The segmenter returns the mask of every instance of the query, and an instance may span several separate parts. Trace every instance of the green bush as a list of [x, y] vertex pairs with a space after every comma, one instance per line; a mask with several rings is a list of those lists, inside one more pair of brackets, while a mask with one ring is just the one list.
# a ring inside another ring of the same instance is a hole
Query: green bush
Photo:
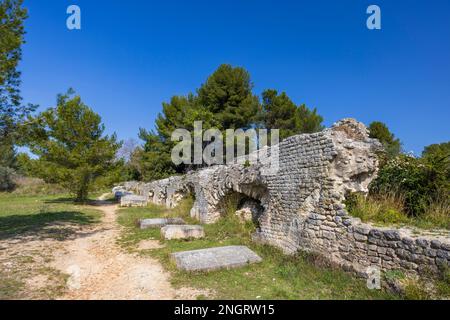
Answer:
[[15, 187], [16, 185], [13, 178], [14, 176], [14, 170], [13, 170], [9, 168], [0, 166], [0, 191], [12, 191]]
[[450, 142], [446, 142], [448, 143], [435, 144], [425, 147], [424, 151], [422, 155], [422, 160], [429, 170], [429, 180], [433, 187], [433, 188], [441, 199], [450, 199]]
[[431, 203], [442, 197], [442, 187], [435, 178], [442, 175], [441, 169], [434, 166], [428, 162], [421, 158], [417, 158], [407, 155], [399, 155], [385, 164], [381, 169], [377, 179], [373, 181], [370, 187], [370, 193], [373, 195], [385, 195], [390, 194], [402, 199], [405, 212], [411, 216], [419, 216], [425, 213]]

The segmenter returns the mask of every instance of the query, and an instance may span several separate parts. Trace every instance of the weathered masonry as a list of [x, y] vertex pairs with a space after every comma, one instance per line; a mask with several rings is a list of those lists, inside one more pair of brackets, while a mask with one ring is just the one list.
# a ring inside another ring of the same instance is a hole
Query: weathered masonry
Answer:
[[253, 235], [254, 240], [280, 247], [287, 253], [305, 250], [321, 254], [345, 269], [365, 274], [368, 266], [377, 266], [383, 270], [398, 269], [408, 272], [437, 271], [449, 265], [450, 255], [450, 237], [448, 233], [440, 236], [418, 235], [406, 229], [379, 228], [365, 223], [348, 215], [342, 203], [349, 192], [367, 192], [368, 185], [376, 176], [378, 164], [375, 152], [381, 148], [379, 142], [368, 137], [367, 127], [352, 119], [343, 119], [320, 133], [306, 134], [289, 137], [279, 144], [279, 171], [272, 175], [262, 175], [268, 163], [260, 163], [248, 166], [238, 164], [215, 166], [187, 174], [149, 183], [126, 182], [126, 188], [149, 198], [152, 202], [173, 208], [186, 194], [191, 194], [196, 198], [190, 214], [203, 223], [213, 223], [224, 215], [227, 202], [230, 197], [239, 198], [239, 212], [258, 223], [258, 231]]

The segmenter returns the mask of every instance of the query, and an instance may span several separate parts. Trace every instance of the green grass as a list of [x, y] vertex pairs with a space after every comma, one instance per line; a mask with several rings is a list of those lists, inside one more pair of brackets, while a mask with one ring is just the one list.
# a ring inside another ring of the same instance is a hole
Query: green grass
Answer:
[[[356, 278], [349, 274], [333, 268], [318, 266], [316, 258], [310, 255], [302, 254], [295, 256], [284, 255], [280, 250], [266, 245], [258, 245], [251, 242], [250, 234], [255, 230], [251, 223], [243, 225], [231, 215], [227, 215], [217, 223], [205, 226], [206, 238], [189, 241], [172, 240], [165, 242], [165, 248], [141, 251], [141, 254], [157, 257], [172, 275], [172, 284], [177, 287], [193, 287], [201, 289], [212, 290], [216, 299], [393, 299], [398, 297], [384, 291], [368, 290], [364, 281]], [[263, 262], [236, 269], [205, 272], [190, 273], [177, 270], [170, 258], [170, 253], [180, 251], [214, 247], [228, 245], [246, 245], [259, 254], [262, 258]], [[120, 224], [124, 226], [123, 234], [119, 242], [127, 250], [136, 251], [138, 243], [143, 240], [154, 239], [160, 239], [160, 231], [156, 229], [141, 230], [137, 228], [136, 221], [141, 218], [182, 216], [188, 222], [197, 223], [189, 218], [187, 214], [193, 201], [183, 201], [179, 207], [169, 210], [152, 204], [147, 208], [129, 208], [120, 210], [118, 220]]]
[[402, 288], [402, 293], [405, 299], [410, 300], [448, 300], [450, 297], [450, 272], [448, 268], [437, 276], [435, 274], [424, 271], [420, 278], [407, 276], [400, 270], [390, 270], [384, 273], [385, 282], [386, 281], [391, 284], [395, 283], [397, 286]]
[[[51, 254], [48, 250], [36, 249], [28, 245], [29, 240], [43, 240], [47, 239], [64, 240], [75, 234], [79, 227], [97, 223], [101, 217], [101, 212], [86, 206], [76, 205], [70, 200], [61, 195], [45, 196], [26, 196], [13, 193], [0, 193], [0, 243], [4, 250], [0, 250], [0, 300], [9, 299], [52, 299], [56, 297], [63, 291], [65, 286], [66, 276], [57, 270], [46, 266], [51, 260]], [[30, 288], [29, 283], [35, 281], [41, 282], [38, 288]], [[16, 245], [9, 242], [15, 240]]]
[[60, 196], [26, 196], [10, 194], [0, 194], [0, 240], [25, 234], [31, 234], [40, 237], [47, 237], [56, 238], [62, 240], [71, 234], [60, 226], [68, 225], [86, 225], [98, 222], [101, 215], [100, 211], [84, 206], [74, 204], [71, 199]]

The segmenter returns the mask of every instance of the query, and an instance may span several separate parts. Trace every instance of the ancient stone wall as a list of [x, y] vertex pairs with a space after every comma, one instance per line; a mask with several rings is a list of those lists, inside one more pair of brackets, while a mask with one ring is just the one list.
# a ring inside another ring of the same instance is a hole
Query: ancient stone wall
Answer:
[[448, 233], [441, 235], [419, 235], [406, 229], [378, 228], [350, 216], [342, 203], [349, 192], [367, 192], [368, 185], [376, 176], [378, 164], [375, 152], [381, 148], [379, 142], [369, 138], [366, 126], [352, 119], [344, 119], [320, 133], [299, 135], [287, 138], [279, 144], [279, 170], [271, 175], [263, 174], [270, 164], [267, 160], [248, 166], [240, 164], [211, 167], [187, 174], [149, 183], [127, 183], [126, 188], [149, 197], [152, 202], [172, 207], [187, 194], [193, 194], [196, 200], [190, 214], [203, 223], [213, 223], [225, 214], [228, 196], [236, 196], [257, 201], [263, 209], [257, 217], [258, 231], [253, 235], [253, 240], [277, 246], [288, 253], [304, 250], [321, 254], [342, 267], [365, 275], [369, 266], [376, 266], [383, 270], [398, 269], [411, 273], [427, 270], [434, 272], [449, 265], [450, 257], [450, 238]]

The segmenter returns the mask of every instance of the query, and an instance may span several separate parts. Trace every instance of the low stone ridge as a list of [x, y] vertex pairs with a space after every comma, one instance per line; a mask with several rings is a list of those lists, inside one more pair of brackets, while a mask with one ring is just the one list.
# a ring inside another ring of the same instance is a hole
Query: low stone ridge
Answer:
[[167, 240], [178, 239], [189, 239], [193, 238], [197, 239], [205, 237], [204, 229], [202, 226], [196, 225], [167, 225], [161, 228], [161, 234], [163, 238]]
[[263, 261], [260, 257], [246, 246], [228, 246], [222, 247], [204, 249], [174, 253], [170, 255], [175, 261], [178, 268], [179, 269], [187, 271], [210, 271], [225, 268], [233, 268], [245, 266], [252, 263], [257, 263]]
[[143, 219], [139, 220], [139, 226], [141, 229], [154, 228], [159, 228], [163, 227], [167, 225], [181, 225], [185, 224], [185, 221], [181, 218], [153, 218], [151, 219]]
[[[237, 213], [244, 220], [252, 218], [258, 228], [252, 240], [275, 246], [290, 254], [302, 250], [320, 254], [346, 270], [351, 270], [364, 276], [374, 266], [384, 270], [401, 270], [407, 273], [419, 274], [432, 272], [437, 273], [450, 266], [450, 234], [444, 230], [440, 235], [425, 235], [398, 229], [375, 227], [349, 215], [343, 203], [347, 194], [353, 192], [367, 192], [370, 183], [378, 174], [378, 159], [376, 154], [382, 147], [378, 141], [370, 138], [367, 127], [353, 119], [343, 119], [322, 132], [292, 136], [285, 139], [275, 148], [267, 148], [267, 153], [279, 153], [279, 168], [276, 174], [266, 174], [271, 162], [264, 159], [249, 166], [241, 162], [235, 164], [213, 166], [186, 174], [148, 183], [128, 182], [124, 184], [125, 189], [147, 197], [151, 202], [173, 208], [184, 197], [190, 194], [194, 195], [195, 201], [190, 213], [192, 217], [206, 224], [215, 222], [226, 214], [230, 198], [237, 199], [240, 206]], [[259, 204], [256, 208], [248, 205], [249, 201]]]
[[131, 195], [126, 195], [121, 197], [120, 199], [121, 203], [120, 202], [121, 207], [144, 207], [148, 205], [148, 199], [147, 197], [138, 195], [130, 194]]

